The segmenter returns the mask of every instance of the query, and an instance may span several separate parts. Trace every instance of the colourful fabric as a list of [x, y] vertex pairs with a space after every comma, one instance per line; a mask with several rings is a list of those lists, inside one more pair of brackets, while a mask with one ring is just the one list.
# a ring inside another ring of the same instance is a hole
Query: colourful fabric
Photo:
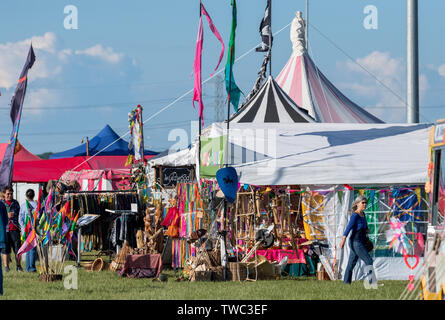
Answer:
[[[145, 255], [127, 255], [126, 260], [120, 273], [121, 276], [126, 274], [128, 278], [129, 277], [146, 277], [153, 276], [157, 277], [161, 273], [162, 269], [162, 258], [161, 254], [147, 254]], [[152, 272], [146, 272], [150, 270]]]
[[421, 221], [421, 203], [420, 188], [416, 188], [415, 190], [405, 189], [394, 189], [392, 195], [394, 199], [393, 208], [393, 216], [397, 218], [401, 221]]
[[307, 264], [306, 263], [306, 261], [304, 253], [302, 249], [298, 249], [296, 254], [293, 250], [266, 249], [268, 250], [257, 250], [256, 253], [257, 255], [261, 255], [266, 257], [270, 262], [280, 262], [283, 257], [286, 256], [288, 257], [288, 264], [301, 263]]
[[238, 87], [235, 82], [233, 74], [233, 67], [235, 55], [235, 33], [237, 25], [237, 19], [236, 0], [232, 0], [232, 22], [230, 39], [229, 44], [229, 51], [227, 61], [225, 68], [225, 80], [226, 90], [228, 94], [229, 99], [235, 110], [235, 112], [238, 112], [238, 108], [241, 90]]
[[23, 105], [27, 87], [27, 77], [29, 69], [31, 69], [35, 61], [35, 56], [33, 48], [31, 44], [27, 57], [27, 59], [20, 75], [19, 80], [12, 99], [11, 104], [10, 115], [13, 126], [9, 141], [2, 161], [0, 165], [0, 189], [11, 184], [13, 180], [13, 166], [15, 153], [17, 152], [16, 147], [19, 143], [17, 138], [19, 129]]
[[203, 125], [203, 107], [204, 108], [202, 100], [202, 89], [201, 68], [201, 64], [203, 41], [203, 37], [202, 14], [206, 16], [210, 28], [215, 35], [222, 44], [222, 51], [217, 65], [215, 69], [216, 70], [220, 63], [224, 53], [224, 45], [221, 37], [214, 24], [201, 2], [200, 7], [201, 12], [199, 20], [198, 33], [196, 44], [195, 52], [194, 69], [194, 82], [193, 101], [193, 105], [195, 106], [194, 102], [197, 101], [199, 105], [199, 118], [202, 123], [199, 125]]

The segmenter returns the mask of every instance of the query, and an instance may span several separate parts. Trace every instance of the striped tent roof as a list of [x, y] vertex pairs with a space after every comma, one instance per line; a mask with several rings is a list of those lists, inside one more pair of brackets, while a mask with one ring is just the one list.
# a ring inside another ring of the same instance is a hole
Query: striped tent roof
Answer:
[[292, 55], [285, 66], [276, 78], [276, 81], [279, 85], [294, 101], [300, 107], [308, 111], [309, 115], [318, 122], [339, 123], [383, 123], [383, 121], [374, 116], [350, 100], [328, 80], [322, 72], [317, 67], [307, 52], [305, 45], [304, 25], [305, 23], [297, 11], [297, 15], [292, 22], [290, 36], [293, 47]]
[[241, 123], [285, 123], [314, 122], [314, 120], [308, 115], [306, 111], [300, 108], [280, 87], [270, 75], [267, 80], [254, 96], [242, 106], [239, 111], [230, 118], [230, 122]]

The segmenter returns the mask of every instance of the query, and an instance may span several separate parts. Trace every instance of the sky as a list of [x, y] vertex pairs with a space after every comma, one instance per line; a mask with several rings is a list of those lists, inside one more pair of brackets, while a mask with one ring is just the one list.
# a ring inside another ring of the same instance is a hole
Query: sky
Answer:
[[[128, 141], [128, 113], [139, 104], [143, 107], [145, 147], [155, 151], [165, 151], [178, 141], [180, 135], [186, 135], [189, 143], [196, 133], [198, 114], [192, 103], [193, 78], [192, 73], [199, 14], [199, 0], [168, 0], [162, 1], [122, 0], [1, 0], [0, 8], [0, 141], [8, 142], [12, 127], [9, 115], [11, 98], [32, 41], [37, 60], [28, 75], [28, 85], [19, 132], [19, 140], [31, 153], [58, 152], [78, 146], [85, 137], [92, 138], [107, 124]], [[309, 0], [309, 54], [328, 79], [350, 99], [387, 123], [406, 123], [406, 0]], [[419, 54], [420, 122], [432, 122], [445, 117], [445, 41], [443, 41], [445, 1], [419, 1]], [[204, 123], [206, 127], [227, 113], [226, 92], [221, 76], [225, 65], [232, 17], [230, 0], [202, 0], [224, 41], [226, 50], [219, 68], [215, 71], [221, 48], [204, 19], [204, 40], [202, 72], [204, 95]], [[259, 25], [264, 14], [266, 0], [237, 0], [238, 26], [236, 32], [236, 62], [233, 70], [235, 81], [247, 97], [254, 84], [265, 53], [252, 51], [261, 41]], [[272, 0], [272, 31], [275, 35], [272, 51], [272, 75], [277, 76], [289, 58], [292, 50], [288, 27], [298, 10], [306, 17], [306, 0]], [[365, 28], [364, 22], [369, 14], [365, 9], [369, 4], [377, 9], [376, 29]], [[77, 30], [75, 24], [73, 12], [77, 12]]]

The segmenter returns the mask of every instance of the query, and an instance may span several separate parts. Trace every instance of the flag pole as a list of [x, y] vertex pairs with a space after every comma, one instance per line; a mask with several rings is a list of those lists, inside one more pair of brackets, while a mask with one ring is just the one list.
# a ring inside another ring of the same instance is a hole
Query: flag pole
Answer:
[[144, 121], [143, 123], [142, 113], [143, 109], [141, 105], [138, 105], [137, 107], [139, 112], [140, 122], [141, 140], [141, 145], [140, 147], [142, 148], [141, 152], [142, 156], [142, 160], [145, 165], [144, 145], [144, 140], [143, 127]]
[[272, 10], [272, 0], [270, 0], [269, 12], [270, 18], [270, 28], [269, 33], [270, 31], [269, 42], [269, 74], [271, 77], [272, 69], [272, 61], [271, 57], [272, 45], [272, 14], [271, 16]]
[[[198, 113], [199, 124], [198, 141], [198, 165], [200, 169], [201, 161], [201, 137], [202, 127], [201, 129], [202, 123], [202, 118], [200, 113]], [[199, 17], [201, 20], [202, 15], [201, 5], [202, 6], [201, 0], [199, 0]]]
[[[230, 121], [229, 123], [230, 115], [230, 105], [231, 101], [230, 99], [231, 95], [232, 79], [232, 61], [234, 60], [233, 55], [233, 42], [229, 49], [229, 81], [228, 92], [227, 115], [227, 132], [226, 143], [225, 162], [224, 166], [227, 168], [228, 167], [229, 139]], [[228, 200], [224, 197], [224, 217], [223, 215], [224, 227], [222, 233], [224, 245], [224, 250], [225, 250], [224, 254], [225, 258], [224, 265], [224, 281], [228, 280], [227, 279], [227, 251], [226, 228], [226, 223], [228, 207]], [[233, 3], [232, 4], [232, 17], [233, 17], [235, 10]]]
[[309, 0], [306, 0], [306, 36], [306, 50], [310, 49], [309, 48], [308, 46], [309, 44]]

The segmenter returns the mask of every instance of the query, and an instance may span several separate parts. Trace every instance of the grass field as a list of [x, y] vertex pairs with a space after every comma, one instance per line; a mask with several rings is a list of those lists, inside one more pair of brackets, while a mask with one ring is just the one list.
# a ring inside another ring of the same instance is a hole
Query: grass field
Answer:
[[16, 272], [13, 264], [10, 272], [4, 274], [4, 295], [0, 296], [0, 300], [105, 300], [263, 300], [394, 300], [398, 298], [407, 284], [407, 281], [379, 281], [384, 285], [375, 290], [365, 289], [362, 281], [355, 282], [351, 285], [343, 285], [341, 281], [318, 281], [313, 277], [283, 278], [279, 280], [264, 280], [253, 282], [199, 282], [175, 281], [179, 275], [172, 270], [164, 270], [163, 273], [169, 277], [167, 282], [154, 281], [150, 279], [133, 279], [122, 277], [117, 273], [112, 271], [88, 272], [82, 268], [78, 268], [78, 289], [65, 289], [64, 280], [48, 283], [40, 281], [37, 273]]

